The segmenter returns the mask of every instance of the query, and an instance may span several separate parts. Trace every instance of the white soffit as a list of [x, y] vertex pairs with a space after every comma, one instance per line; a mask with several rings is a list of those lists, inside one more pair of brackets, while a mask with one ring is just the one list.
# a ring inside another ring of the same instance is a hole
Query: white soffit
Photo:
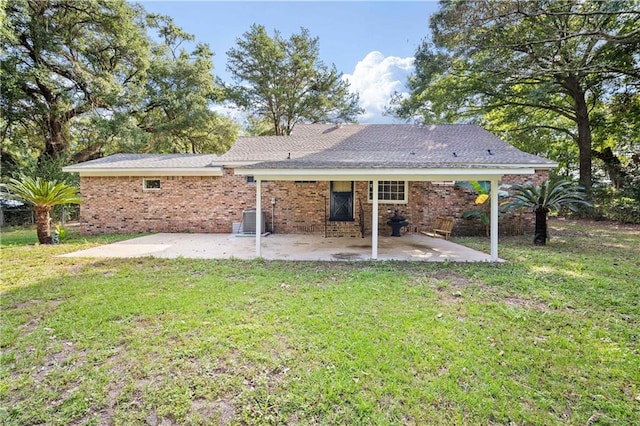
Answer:
[[494, 168], [460, 168], [438, 169], [431, 168], [405, 169], [345, 169], [341, 168], [333, 169], [277, 169], [239, 168], [235, 169], [235, 174], [242, 175], [251, 175], [260, 180], [359, 180], [367, 181], [375, 179], [382, 180], [436, 181], [443, 180], [489, 180], [493, 177], [514, 174], [534, 174], [539, 167], [527, 165], [526, 167]]

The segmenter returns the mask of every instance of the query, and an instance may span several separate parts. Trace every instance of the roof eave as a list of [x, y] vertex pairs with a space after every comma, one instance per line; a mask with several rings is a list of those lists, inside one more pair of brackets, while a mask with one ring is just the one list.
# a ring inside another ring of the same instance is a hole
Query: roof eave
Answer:
[[84, 167], [68, 166], [63, 168], [63, 172], [75, 173], [79, 173], [81, 177], [97, 177], [101, 176], [105, 177], [112, 176], [116, 177], [119, 176], [184, 176], [223, 176], [224, 173], [223, 166], [192, 168], [104, 168], [92, 168]]
[[536, 170], [544, 170], [554, 168], [554, 164], [542, 164], [510, 165], [508, 167], [492, 166], [475, 167], [471, 166], [455, 168], [321, 168], [260, 168], [256, 167], [248, 168], [235, 168], [234, 173], [240, 175], [251, 175], [262, 180], [369, 180], [376, 178], [387, 180], [411, 180], [415, 181], [422, 180], [454, 180], [460, 178], [467, 180], [484, 180], [505, 175], [522, 174], [535, 174]]

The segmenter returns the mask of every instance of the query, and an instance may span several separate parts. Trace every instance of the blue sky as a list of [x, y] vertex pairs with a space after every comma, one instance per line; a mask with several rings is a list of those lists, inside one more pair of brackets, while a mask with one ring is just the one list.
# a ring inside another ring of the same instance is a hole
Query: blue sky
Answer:
[[378, 2], [364, 1], [342, 2], [275, 2], [271, 1], [253, 2], [183, 1], [139, 1], [146, 10], [171, 16], [177, 25], [196, 36], [197, 41], [208, 43], [214, 53], [215, 74], [226, 81], [230, 80], [226, 67], [226, 51], [235, 45], [236, 40], [254, 23], [263, 24], [271, 35], [276, 28], [285, 38], [304, 27], [320, 39], [320, 54], [323, 61], [328, 64], [334, 63], [350, 82], [353, 90], [359, 93], [366, 113], [360, 118], [361, 122], [390, 122], [391, 118], [382, 116], [382, 111], [391, 93], [406, 90], [404, 84], [413, 67], [413, 56], [418, 45], [429, 33], [428, 23], [429, 17], [438, 7], [437, 2]]

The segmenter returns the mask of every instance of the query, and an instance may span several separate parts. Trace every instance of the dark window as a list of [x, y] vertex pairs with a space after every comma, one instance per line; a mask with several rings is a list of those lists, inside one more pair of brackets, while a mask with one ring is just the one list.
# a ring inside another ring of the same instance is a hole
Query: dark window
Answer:
[[353, 212], [353, 182], [347, 181], [331, 181], [330, 204], [330, 220], [335, 221], [354, 221]]
[[161, 189], [161, 184], [159, 179], [143, 179], [143, 189], [148, 190], [157, 190]]
[[[254, 176], [250, 175], [247, 175], [246, 178], [246, 183], [251, 185], [255, 185], [256, 181]], [[261, 180], [261, 183], [264, 184], [270, 182], [267, 180]]]

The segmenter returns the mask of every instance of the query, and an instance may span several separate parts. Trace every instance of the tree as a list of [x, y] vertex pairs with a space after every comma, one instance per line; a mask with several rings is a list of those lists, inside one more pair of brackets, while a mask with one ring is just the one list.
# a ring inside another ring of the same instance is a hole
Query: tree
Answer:
[[45, 155], [54, 158], [68, 152], [70, 125], [75, 119], [109, 107], [131, 102], [129, 87], [142, 83], [148, 67], [148, 45], [143, 27], [134, 22], [137, 10], [128, 6], [122, 1], [112, 3], [92, 1], [81, 2], [57, 1], [13, 0], [6, 3], [7, 18], [13, 37], [2, 43], [2, 82], [3, 90], [2, 113], [6, 118], [5, 137], [15, 130], [14, 126], [27, 128], [34, 126], [42, 136]]
[[576, 185], [572, 181], [564, 180], [551, 183], [547, 180], [539, 186], [529, 183], [522, 185], [513, 185], [511, 188], [514, 193], [510, 207], [524, 207], [531, 208], [534, 212], [536, 216], [535, 221], [534, 244], [539, 245], [545, 245], [547, 237], [547, 216], [549, 212], [557, 212], [562, 207], [566, 207], [573, 211], [577, 211], [579, 206], [586, 206], [591, 207], [592, 205], [586, 198], [586, 192], [582, 186]]
[[640, 14], [637, 1], [591, 1], [571, 0], [557, 1], [541, 0], [500, 2], [488, 0], [466, 1], [449, 0], [441, 2], [441, 10], [432, 17], [430, 22], [434, 43], [424, 42], [416, 55], [416, 72], [409, 82], [411, 97], [399, 103], [398, 114], [405, 117], [420, 115], [427, 121], [459, 119], [485, 121], [507, 130], [524, 133], [542, 129], [554, 133], [578, 147], [580, 181], [589, 190], [592, 180], [592, 115], [597, 105], [615, 93], [626, 90], [634, 92], [638, 90], [640, 62]]
[[32, 204], [35, 215], [38, 239], [41, 244], [52, 244], [50, 228], [50, 213], [53, 207], [57, 205], [68, 204], [80, 204], [81, 200], [77, 188], [73, 186], [60, 182], [43, 180], [39, 178], [23, 177], [21, 180], [11, 179], [7, 187], [13, 194]]
[[235, 84], [228, 87], [229, 94], [236, 104], [247, 111], [257, 119], [262, 118], [270, 122], [273, 135], [289, 135], [297, 122], [306, 121], [314, 123], [338, 120], [353, 122], [363, 110], [358, 106], [359, 96], [349, 92], [349, 83], [343, 80], [333, 64], [330, 68], [319, 59], [319, 38], [310, 36], [308, 29], [302, 28], [300, 34], [294, 34], [287, 40], [283, 39], [279, 32], [275, 31], [274, 36], [270, 37], [263, 26], [254, 24], [241, 38], [237, 39], [237, 46], [227, 51], [228, 61], [227, 67], [231, 74]]
[[144, 90], [145, 98], [140, 109], [135, 113], [139, 126], [152, 135], [145, 150], [155, 152], [214, 153], [226, 151], [237, 138], [238, 128], [231, 120], [212, 111], [210, 107], [212, 103], [223, 100], [224, 89], [213, 80], [213, 54], [206, 44], [198, 43], [193, 51], [189, 52], [179, 47], [184, 41], [193, 41], [193, 36], [184, 32], [165, 17], [151, 14], [152, 27], [157, 29], [163, 41], [152, 46], [152, 53], [148, 75]]
[[193, 42], [193, 37], [174, 25], [170, 18], [146, 13], [142, 7], [122, 0], [88, 0], [79, 2], [68, 0], [8, 0], [5, 5], [7, 25], [0, 42], [1, 54], [0, 82], [3, 90], [0, 106], [2, 121], [2, 143], [15, 153], [29, 150], [36, 151], [43, 160], [60, 158], [76, 162], [96, 158], [105, 153], [121, 151], [163, 152], [224, 151], [235, 138], [235, 126], [210, 110], [211, 103], [223, 92], [214, 83], [212, 72], [212, 54], [206, 45], [197, 44], [191, 52], [180, 46]]

